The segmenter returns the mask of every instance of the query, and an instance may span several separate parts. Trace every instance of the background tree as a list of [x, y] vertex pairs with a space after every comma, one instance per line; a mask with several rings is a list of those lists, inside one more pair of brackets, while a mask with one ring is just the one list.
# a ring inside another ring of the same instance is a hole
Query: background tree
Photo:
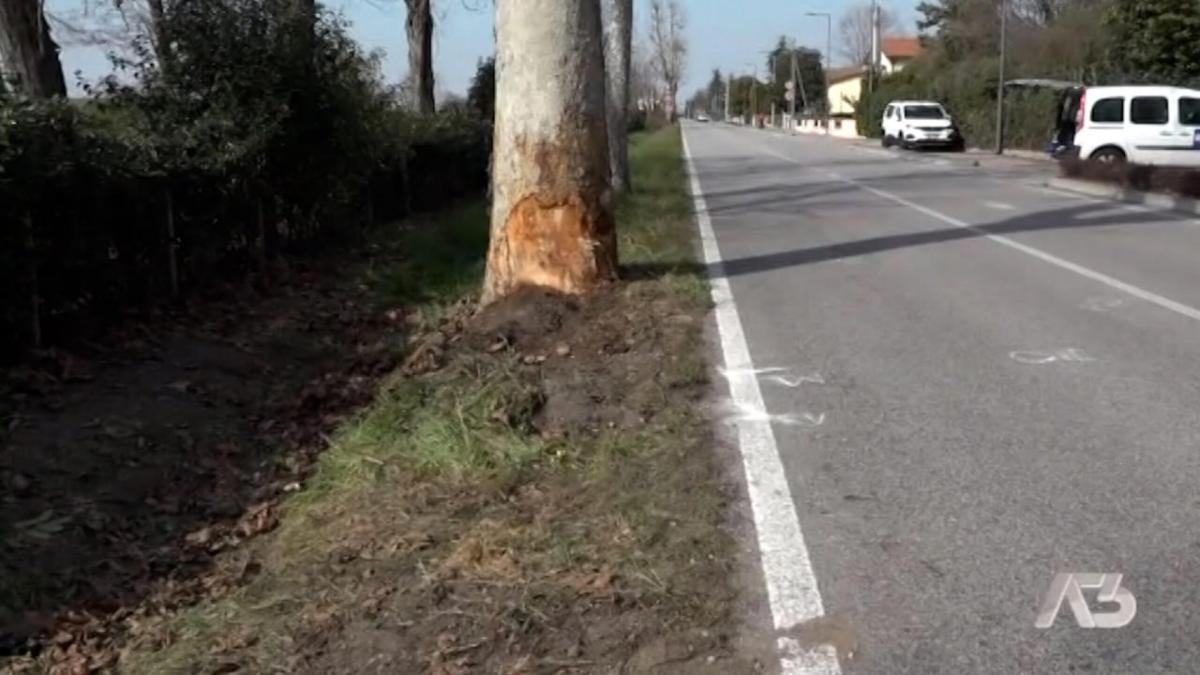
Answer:
[[[659, 98], [659, 89], [652, 51], [644, 42], [635, 41], [631, 51], [630, 92], [630, 101], [631, 109], [640, 113], [650, 106], [657, 103]], [[643, 117], [638, 115], [639, 120]]]
[[0, 54], [2, 58], [4, 75], [11, 79], [16, 89], [33, 98], [47, 98], [66, 95], [66, 86], [57, 44], [52, 38], [49, 25], [40, 0], [0, 0]]
[[710, 115], [716, 118], [723, 118], [727, 84], [726, 80], [719, 69], [714, 69], [707, 88], [707, 92], [708, 98], [712, 107], [708, 111]]
[[630, 103], [630, 84], [632, 44], [633, 6], [632, 0], [603, 0], [605, 69], [607, 96], [607, 115], [612, 183], [613, 192], [620, 193], [629, 189], [631, 181], [628, 157], [627, 120]]
[[610, 159], [606, 123], [606, 102], [600, 0], [498, 0], [496, 15], [497, 64], [496, 117], [493, 155], [491, 233], [483, 297], [485, 303], [498, 300], [527, 285], [575, 294], [589, 291], [616, 278], [617, 249], [610, 195]]
[[784, 36], [780, 36], [775, 46], [767, 57], [767, 72], [773, 74], [769, 85], [769, 93], [767, 108], [768, 113], [772, 102], [776, 105], [778, 110], [787, 110], [788, 104], [785, 97], [786, 89], [785, 83], [792, 78], [791, 65], [792, 54], [796, 56], [797, 68], [805, 99], [796, 103], [799, 111], [806, 102], [808, 110], [823, 111], [826, 104], [826, 84], [821, 52], [805, 47], [792, 47], [794, 40], [790, 41]]
[[654, 64], [664, 87], [664, 99], [663, 104], [666, 109], [669, 121], [673, 121], [676, 113], [676, 99], [685, 64], [687, 49], [686, 39], [684, 33], [686, 29], [686, 19], [678, 0], [651, 0], [650, 11], [650, 40], [654, 53]]
[[[843, 13], [838, 22], [838, 31], [841, 42], [841, 54], [854, 65], [868, 65], [871, 59], [872, 37], [872, 5], [868, 2], [861, 2], [850, 7]], [[885, 7], [880, 7], [880, 38], [895, 33], [899, 25], [896, 15]]]
[[419, 111], [424, 114], [431, 114], [435, 112], [435, 86], [433, 68], [433, 41], [434, 21], [432, 11], [432, 0], [405, 0], [407, 9], [406, 26], [408, 53], [409, 79]]
[[755, 114], [764, 114], [770, 111], [771, 95], [771, 89], [769, 85], [749, 76], [744, 76], [733, 79], [732, 85], [729, 91], [730, 99], [730, 116], [739, 117]]
[[479, 61], [476, 72], [469, 86], [467, 96], [467, 107], [489, 123], [493, 121], [495, 114], [495, 90], [496, 86], [495, 71], [495, 57], [490, 57]]
[[1116, 0], [1105, 18], [1105, 25], [1112, 34], [1111, 51], [1113, 65], [1129, 80], [1181, 85], [1200, 82], [1200, 3], [1196, 0]]

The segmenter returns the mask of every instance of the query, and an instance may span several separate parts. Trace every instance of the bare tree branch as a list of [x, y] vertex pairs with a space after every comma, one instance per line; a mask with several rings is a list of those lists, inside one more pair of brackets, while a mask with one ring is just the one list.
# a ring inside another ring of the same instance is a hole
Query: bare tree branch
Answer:
[[676, 114], [676, 99], [686, 61], [687, 49], [686, 39], [684, 33], [686, 29], [686, 18], [678, 0], [651, 0], [650, 13], [650, 40], [654, 53], [655, 68], [665, 87], [665, 99], [664, 103], [669, 119], [673, 121]]

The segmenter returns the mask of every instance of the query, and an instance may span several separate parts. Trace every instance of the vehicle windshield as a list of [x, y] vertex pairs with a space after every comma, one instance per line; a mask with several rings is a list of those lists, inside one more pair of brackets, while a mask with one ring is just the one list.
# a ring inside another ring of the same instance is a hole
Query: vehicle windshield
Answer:
[[945, 112], [940, 106], [932, 105], [912, 105], [910, 106], [905, 106], [905, 117], [909, 119], [945, 119], [947, 116]]

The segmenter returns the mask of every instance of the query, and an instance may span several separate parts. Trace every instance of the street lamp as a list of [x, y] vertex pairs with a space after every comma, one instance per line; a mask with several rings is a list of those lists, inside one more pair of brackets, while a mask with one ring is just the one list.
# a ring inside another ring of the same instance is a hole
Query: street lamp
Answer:
[[825, 93], [825, 131], [828, 136], [830, 132], [831, 117], [830, 90], [831, 84], [829, 74], [832, 61], [831, 47], [832, 41], [832, 17], [831, 13], [825, 12], [806, 12], [805, 16], [814, 17], [824, 17], [827, 22], [827, 41], [825, 55], [824, 71], [826, 88]]

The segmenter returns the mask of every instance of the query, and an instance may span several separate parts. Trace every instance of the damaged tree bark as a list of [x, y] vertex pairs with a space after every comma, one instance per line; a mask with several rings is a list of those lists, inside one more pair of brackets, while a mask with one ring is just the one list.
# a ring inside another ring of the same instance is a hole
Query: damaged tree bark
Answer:
[[496, 117], [493, 149], [491, 235], [483, 303], [495, 301], [523, 286], [537, 286], [571, 294], [583, 293], [616, 279], [617, 249], [611, 201], [609, 154], [606, 120], [600, 0], [498, 0], [497, 5]]

